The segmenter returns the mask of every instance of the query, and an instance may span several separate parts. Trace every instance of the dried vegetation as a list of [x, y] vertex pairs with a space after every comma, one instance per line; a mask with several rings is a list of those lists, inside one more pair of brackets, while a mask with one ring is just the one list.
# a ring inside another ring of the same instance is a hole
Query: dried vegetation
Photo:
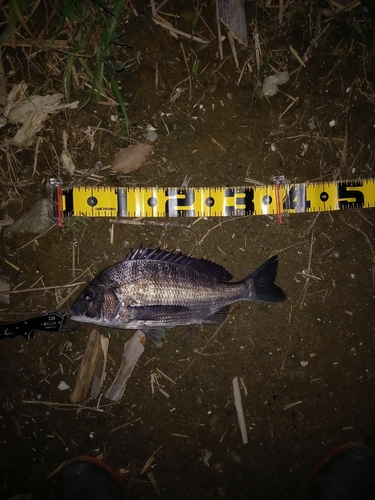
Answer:
[[[375, 108], [374, 14], [371, 3], [367, 11], [358, 2], [292, 1], [252, 0], [246, 3], [247, 43], [218, 22], [217, 3], [148, 2], [117, 1], [110, 10], [99, 2], [58, 2], [58, 9], [48, 2], [21, 0], [1, 7], [0, 102], [2, 107], [0, 137], [0, 231], [44, 193], [48, 177], [62, 178], [64, 185], [180, 185], [191, 176], [197, 185], [268, 184], [273, 175], [285, 174], [293, 181], [336, 180], [374, 177], [375, 166], [374, 112]], [[216, 381], [217, 363], [236, 377], [235, 396], [243, 443], [247, 442], [246, 427], [257, 418], [256, 410], [251, 407], [243, 376], [249, 379], [252, 348], [263, 341], [258, 357], [264, 360], [271, 348], [273, 327], [279, 337], [274, 361], [257, 366], [260, 381], [266, 371], [279, 389], [283, 415], [276, 424], [256, 420], [265, 434], [248, 438], [275, 445], [278, 431], [293, 434], [296, 408], [308, 407], [313, 415], [319, 400], [299, 392], [300, 380], [294, 385], [287, 377], [304, 379], [305, 358], [296, 369], [294, 361], [310, 349], [310, 365], [319, 347], [301, 346], [307, 323], [316, 319], [317, 311], [324, 310], [336, 290], [336, 281], [325, 274], [326, 259], [335, 262], [338, 226], [346, 243], [338, 250], [347, 257], [343, 269], [352, 261], [346, 250], [359, 248], [374, 287], [373, 221], [358, 212], [354, 221], [346, 214], [309, 217], [297, 227], [286, 218], [282, 230], [271, 217], [265, 226], [249, 226], [249, 218], [208, 221], [122, 220], [123, 226], [104, 226], [78, 218], [68, 220], [61, 231], [48, 229], [35, 237], [22, 237], [10, 245], [1, 240], [0, 289], [4, 317], [67, 306], [84, 281], [93, 277], [99, 269], [142, 241], [176, 247], [208, 258], [239, 261], [240, 251], [265, 254], [277, 250], [290, 261], [282, 277], [290, 286], [291, 306], [276, 323], [233, 343], [230, 338], [238, 336], [233, 318], [199, 341], [180, 337], [186, 357], [180, 357], [178, 342], [174, 343], [161, 370], [160, 354], [149, 354], [141, 369], [150, 374], [138, 381], [140, 392], [130, 390], [130, 397], [138, 398], [123, 418], [114, 403], [102, 403], [102, 391], [84, 402], [88, 388], [72, 402], [54, 389], [61, 378], [76, 380], [85, 347], [84, 342], [49, 338], [31, 369], [41, 371], [34, 379], [38, 392], [20, 387], [27, 377], [17, 379], [19, 390], [5, 401], [4, 411], [11, 416], [3, 425], [14, 426], [20, 437], [43, 413], [31, 413], [35, 407], [97, 415], [105, 414], [111, 421], [109, 434], [117, 436], [149, 419], [148, 399], [161, 395], [160, 405], [170, 405], [164, 416], [168, 439], [193, 440], [204, 429], [211, 429], [219, 443], [240, 443], [237, 424], [224, 403], [218, 424], [211, 419], [210, 409], [202, 404], [204, 385], [188, 400], [202, 419], [172, 422], [176, 395], [188, 387], [197, 388], [202, 359], [210, 365], [210, 380]], [[156, 493], [160, 492], [160, 475], [149, 472], [164, 450], [151, 444], [147, 452], [136, 457], [143, 467], [132, 471], [132, 477], [146, 476]], [[115, 353], [105, 351], [106, 389], [121, 368], [123, 341], [114, 336]], [[287, 71], [289, 78], [272, 97], [264, 97], [262, 90], [266, 77]], [[139, 154], [136, 168], [121, 156], [129, 145], [138, 146], [146, 141], [153, 144]], [[56, 432], [52, 437], [74, 443], [75, 437], [64, 429], [64, 439]], [[314, 392], [322, 377], [310, 377], [308, 387]], [[124, 171], [113, 172], [114, 159], [123, 162]], [[344, 313], [352, 320], [354, 306], [347, 306]], [[209, 465], [210, 454], [203, 449], [203, 464]], [[135, 492], [143, 491], [141, 482], [132, 485]], [[218, 387], [229, 401], [228, 387]], [[28, 351], [23, 345], [14, 355]], [[284, 389], [290, 382], [293, 388], [289, 393]], [[253, 242], [254, 230], [260, 243]], [[263, 388], [254, 380], [255, 390]], [[122, 385], [113, 400], [122, 394]], [[103, 458], [112, 455], [106, 448]]]

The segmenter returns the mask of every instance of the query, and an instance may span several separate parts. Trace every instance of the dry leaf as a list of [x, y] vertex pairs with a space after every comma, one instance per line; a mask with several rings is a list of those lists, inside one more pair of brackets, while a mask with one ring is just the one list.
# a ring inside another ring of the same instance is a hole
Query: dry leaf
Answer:
[[66, 104], [60, 104], [63, 94], [57, 94], [41, 96], [36, 95], [30, 96], [27, 95], [27, 88], [26, 84], [22, 83], [13, 87], [8, 96], [1, 118], [3, 119], [1, 126], [5, 125], [4, 118], [6, 118], [8, 123], [23, 124], [12, 139], [5, 138], [3, 145], [7, 146], [12, 145], [19, 147], [29, 147], [34, 140], [38, 131], [42, 128], [43, 124], [49, 117], [49, 115], [56, 113], [62, 109], [74, 109], [78, 107], [78, 101]]
[[135, 145], [131, 145], [126, 148], [121, 149], [116, 155], [111, 165], [112, 170], [116, 172], [129, 173], [134, 171], [138, 169], [145, 160], [152, 148], [152, 146], [144, 143], [140, 143]]

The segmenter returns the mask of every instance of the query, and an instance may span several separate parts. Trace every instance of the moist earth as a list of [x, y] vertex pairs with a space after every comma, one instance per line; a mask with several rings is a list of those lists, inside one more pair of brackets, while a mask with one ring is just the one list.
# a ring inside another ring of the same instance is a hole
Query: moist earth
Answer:
[[[280, 221], [276, 216], [164, 219], [126, 224], [112, 224], [105, 218], [72, 218], [33, 241], [35, 235], [19, 234], [8, 240], [0, 235], [0, 273], [14, 288], [9, 304], [1, 304], [0, 321], [14, 321], [45, 311], [66, 310], [81, 290], [101, 269], [121, 260], [138, 245], [175, 249], [193, 257], [209, 259], [227, 268], [238, 281], [275, 253], [279, 255], [278, 285], [288, 294], [285, 303], [242, 303], [234, 305], [226, 321], [220, 327], [209, 325], [176, 327], [167, 333], [162, 349], [149, 342], [132, 374], [120, 403], [112, 403], [101, 396], [72, 406], [69, 397], [75, 383], [79, 365], [92, 325], [86, 324], [72, 333], [37, 332], [31, 341], [18, 337], [0, 342], [0, 483], [13, 493], [32, 493], [41, 499], [51, 498], [54, 481], [45, 479], [63, 461], [80, 454], [98, 456], [121, 475], [132, 499], [224, 499], [303, 498], [316, 463], [335, 446], [355, 440], [374, 448], [374, 325], [374, 208], [328, 212], [291, 214]], [[238, 68], [223, 27], [223, 60], [219, 55], [214, 3], [204, 2], [196, 33], [212, 41], [205, 45], [182, 38], [177, 40], [153, 21], [149, 3], [140, 0], [124, 10], [122, 27], [127, 47], [115, 49], [119, 60], [132, 60], [126, 72], [118, 75], [131, 125], [131, 139], [144, 142], [149, 124], [158, 135], [144, 164], [130, 176], [99, 170], [97, 181], [84, 179], [87, 185], [181, 186], [188, 178], [190, 186], [244, 186], [257, 182], [272, 185], [274, 176], [285, 175], [291, 182], [332, 181], [373, 178], [375, 163], [375, 60], [372, 11], [361, 7], [325, 18], [327, 3], [291, 2], [279, 23], [279, 2], [245, 2], [250, 46], [237, 46]], [[119, 149], [127, 146], [130, 140], [118, 108], [92, 100], [81, 112], [65, 111], [46, 123], [42, 150], [33, 173], [35, 147], [13, 152], [19, 163], [16, 171], [9, 168], [9, 151], [1, 151], [1, 211], [16, 220], [45, 196], [46, 179], [59, 176], [66, 186], [100, 160], [107, 167]], [[27, 67], [26, 52], [6, 49], [5, 71], [9, 72], [8, 85], [24, 79], [40, 81], [40, 63]], [[100, 333], [110, 338], [105, 388], [111, 384], [119, 368], [125, 342], [132, 336], [132, 331], [100, 328]], [[169, 2], [161, 8], [177, 28], [190, 34], [197, 7], [193, 2]], [[233, 399], [232, 378], [239, 377], [249, 443], [243, 445]], [[266, 98], [260, 91], [265, 76], [287, 67], [290, 77], [276, 95]], [[59, 166], [63, 129], [69, 134], [68, 146], [78, 169], [72, 178]], [[257, 68], [255, 40], [260, 39], [262, 68]], [[308, 54], [303, 65], [294, 57], [290, 45], [301, 56]], [[182, 46], [189, 68], [199, 66], [188, 78]], [[71, 97], [85, 99], [84, 88]], [[57, 389], [62, 380], [70, 387], [65, 391]], [[53, 84], [61, 91], [61, 74]]]

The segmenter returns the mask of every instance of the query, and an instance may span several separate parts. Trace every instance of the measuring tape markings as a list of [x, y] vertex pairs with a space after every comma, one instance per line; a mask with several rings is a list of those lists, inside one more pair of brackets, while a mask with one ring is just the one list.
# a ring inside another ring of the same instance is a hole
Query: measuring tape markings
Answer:
[[375, 178], [357, 181], [340, 181], [309, 183], [283, 184], [249, 187], [240, 186], [230, 187], [165, 188], [161, 187], [74, 187], [70, 189], [61, 189], [55, 196], [64, 218], [69, 216], [106, 217], [195, 217], [261, 215], [271, 215], [289, 213], [306, 213], [357, 208], [375, 208]]

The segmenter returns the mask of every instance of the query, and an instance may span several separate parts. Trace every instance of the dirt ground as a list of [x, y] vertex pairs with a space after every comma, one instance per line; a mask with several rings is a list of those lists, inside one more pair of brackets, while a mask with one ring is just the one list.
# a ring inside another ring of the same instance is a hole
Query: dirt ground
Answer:
[[[85, 402], [82, 408], [67, 406], [91, 325], [68, 334], [37, 332], [31, 342], [18, 337], [0, 342], [0, 483], [11, 493], [34, 493], [37, 499], [51, 499], [53, 482], [45, 479], [62, 461], [79, 454], [96, 455], [121, 474], [131, 499], [224, 499], [303, 498], [315, 464], [336, 445], [355, 440], [375, 448], [374, 415], [375, 367], [374, 318], [375, 210], [365, 209], [315, 214], [292, 214], [279, 224], [276, 217], [264, 216], [200, 220], [178, 219], [174, 228], [161, 225], [114, 225], [114, 241], [111, 245], [108, 219], [72, 219], [29, 244], [34, 235], [18, 235], [9, 240], [0, 235], [0, 275], [18, 289], [40, 288], [36, 292], [11, 294], [9, 304], [0, 304], [0, 321], [10, 321], [52, 310], [73, 288], [59, 286], [88, 281], [101, 269], [119, 261], [140, 244], [164, 247], [220, 263], [240, 280], [276, 252], [281, 257], [277, 282], [287, 294], [287, 301], [279, 304], [236, 303], [223, 326], [179, 327], [169, 331], [161, 350], [148, 343], [128, 383], [122, 401], [112, 404], [103, 397]], [[180, 186], [188, 176], [190, 186], [221, 186], [248, 185], [247, 178], [270, 185], [275, 175], [284, 175], [293, 182], [373, 178], [375, 166], [375, 65], [373, 12], [360, 6], [346, 13], [325, 18], [326, 2], [290, 2], [279, 25], [277, 1], [263, 8], [253, 0], [245, 3], [250, 46], [237, 45], [237, 68], [227, 38], [223, 41], [224, 59], [219, 59], [214, 3], [204, 2], [196, 34], [211, 40], [205, 45], [181, 38], [177, 40], [153, 22], [149, 3], [141, 0], [124, 11], [123, 29], [128, 47], [116, 51], [119, 62], [130, 58], [133, 64], [118, 76], [126, 102], [134, 140], [144, 141], [147, 124], [157, 129], [153, 150], [141, 168], [129, 176], [100, 170], [98, 185]], [[46, 179], [58, 175], [66, 186], [72, 180], [57, 161], [62, 149], [62, 130], [68, 131], [68, 146], [79, 171], [74, 180], [100, 160], [108, 166], [118, 150], [130, 144], [118, 109], [92, 101], [82, 112], [65, 111], [45, 123], [43, 148], [33, 175], [34, 147], [13, 152], [19, 163], [15, 176], [8, 173], [7, 152], [1, 149], [1, 214], [17, 219], [45, 195]], [[124, 344], [133, 332], [100, 328], [101, 333], [110, 337], [106, 387], [110, 385], [119, 367]], [[190, 2], [168, 2], [162, 10], [177, 17], [167, 17], [179, 29], [190, 33], [197, 6]], [[250, 442], [242, 444], [233, 398], [232, 378], [243, 378], [242, 399]], [[292, 75], [276, 95], [265, 99], [260, 90], [265, 76], [285, 66]], [[9, 87], [26, 77], [25, 53], [6, 49], [17, 72], [8, 78]], [[150, 376], [159, 370], [161, 389], [152, 394]], [[28, 75], [29, 85], [40, 80], [39, 65], [35, 64]], [[260, 36], [261, 68], [257, 71], [255, 37]], [[189, 67], [198, 67], [189, 81], [181, 46], [183, 45]], [[305, 67], [291, 54], [290, 45], [305, 59]], [[62, 75], [56, 77], [53, 88], [61, 91]], [[71, 388], [62, 392], [57, 387], [62, 380]], [[71, 97], [81, 99], [86, 89], [80, 89]], [[72, 296], [61, 308], [65, 312], [73, 300]], [[76, 270], [72, 271], [73, 246]], [[151, 455], [154, 460], [142, 471]]]

